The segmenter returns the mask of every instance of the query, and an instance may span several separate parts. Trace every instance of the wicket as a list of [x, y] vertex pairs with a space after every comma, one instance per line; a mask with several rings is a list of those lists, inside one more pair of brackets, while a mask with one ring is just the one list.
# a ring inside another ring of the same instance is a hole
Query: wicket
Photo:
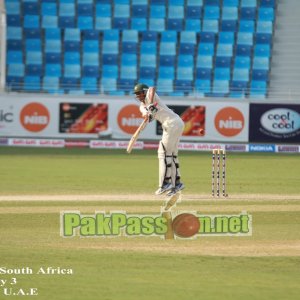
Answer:
[[[222, 184], [222, 195], [223, 197], [227, 197], [226, 190], [226, 153], [224, 149], [214, 149], [212, 152], [212, 196], [215, 197], [215, 196], [220, 197], [220, 181]], [[222, 170], [222, 177], [220, 180], [220, 173]], [[221, 160], [222, 162], [222, 167], [221, 164]]]

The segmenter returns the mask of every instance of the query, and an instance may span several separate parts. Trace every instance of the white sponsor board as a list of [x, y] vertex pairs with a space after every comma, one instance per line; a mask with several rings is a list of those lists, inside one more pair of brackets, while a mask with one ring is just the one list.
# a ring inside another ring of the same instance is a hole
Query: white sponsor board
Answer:
[[[98, 139], [98, 132], [87, 130], [94, 124], [102, 122], [98, 127], [104, 128], [102, 132], [114, 139], [129, 140], [142, 121], [138, 103], [133, 98], [124, 96], [116, 98], [81, 97], [75, 98], [69, 96], [21, 95], [14, 96], [0, 95], [0, 137], [53, 138], [67, 138]], [[198, 102], [187, 100], [171, 100], [165, 97], [163, 100], [170, 108], [179, 110], [181, 116], [197, 107], [201, 107], [203, 111], [201, 117], [201, 124], [205, 129], [203, 134], [191, 134], [187, 133], [181, 138], [182, 142], [190, 141], [203, 142], [248, 142], [249, 104], [237, 101], [231, 102], [204, 101]], [[154, 121], [149, 123], [140, 136], [139, 140], [157, 140], [161, 139], [158, 123]], [[77, 129], [78, 122], [82, 122], [84, 118], [84, 130]], [[192, 117], [186, 121], [186, 129], [193, 121]], [[68, 131], [69, 122], [73, 125], [72, 130]], [[94, 114], [88, 114], [87, 109], [93, 110]], [[76, 114], [69, 116], [73, 113], [72, 108], [76, 109]], [[93, 119], [95, 115], [99, 118]]]

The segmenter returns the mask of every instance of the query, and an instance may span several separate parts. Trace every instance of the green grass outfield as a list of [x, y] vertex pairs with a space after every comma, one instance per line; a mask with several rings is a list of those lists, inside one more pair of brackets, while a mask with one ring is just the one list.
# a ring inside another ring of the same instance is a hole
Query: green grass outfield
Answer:
[[[134, 151], [129, 155], [122, 151], [111, 150], [6, 148], [2, 147], [0, 154], [0, 280], [8, 280], [0, 289], [0, 299], [88, 299], [283, 299], [298, 299], [300, 292], [300, 155], [266, 154], [241, 154], [227, 153], [227, 167], [228, 199], [214, 200], [210, 198], [211, 180], [211, 153], [182, 152], [180, 158], [182, 173], [186, 188], [175, 210], [214, 214], [234, 214], [246, 210], [253, 217], [253, 235], [245, 237], [199, 237], [193, 240], [166, 240], [156, 237], [81, 238], [77, 236], [72, 238], [60, 237], [60, 212], [64, 210], [79, 210], [83, 213], [92, 214], [96, 211], [114, 211], [121, 210], [130, 213], [150, 214], [159, 213], [164, 198], [155, 199], [153, 193], [157, 186], [157, 160], [155, 151]], [[1, 274], [1, 267], [12, 268], [30, 267], [35, 272], [41, 267], [51, 267], [72, 268], [74, 275], [21, 275]], [[22, 289], [27, 292], [29, 288], [38, 288], [38, 296], [4, 296], [4, 288]]]

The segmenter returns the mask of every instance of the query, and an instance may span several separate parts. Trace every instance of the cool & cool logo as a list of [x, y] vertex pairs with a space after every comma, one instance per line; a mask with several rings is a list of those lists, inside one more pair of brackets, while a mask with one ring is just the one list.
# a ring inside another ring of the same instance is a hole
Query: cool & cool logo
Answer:
[[273, 109], [268, 111], [263, 114], [260, 121], [262, 126], [267, 130], [274, 133], [279, 133], [284, 134], [291, 133], [298, 130], [300, 127], [300, 118], [299, 114], [295, 111], [290, 109], [279, 108], [277, 109]]

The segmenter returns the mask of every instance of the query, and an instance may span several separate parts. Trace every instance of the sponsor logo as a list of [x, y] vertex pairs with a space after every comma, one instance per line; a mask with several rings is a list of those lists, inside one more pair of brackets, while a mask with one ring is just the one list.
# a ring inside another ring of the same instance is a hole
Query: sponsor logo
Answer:
[[43, 130], [48, 126], [50, 119], [50, 115], [48, 109], [43, 105], [39, 103], [30, 103], [23, 107], [23, 108], [20, 113], [20, 121], [23, 127], [27, 130], [31, 132], [39, 132]]
[[288, 145], [286, 146], [278, 146], [278, 152], [285, 152], [298, 153], [299, 151], [299, 146], [291, 146], [293, 145], [289, 146]]
[[249, 147], [249, 151], [252, 152], [275, 152], [275, 145], [265, 145], [255, 144], [257, 145], [250, 144]]
[[101, 212], [96, 212], [92, 215], [88, 215], [82, 214], [78, 211], [62, 211], [60, 217], [60, 232], [61, 236], [66, 238], [75, 236], [86, 237], [119, 237], [123, 236], [130, 237], [143, 237], [158, 236], [164, 239], [175, 239], [173, 238], [185, 239], [196, 238], [202, 236], [252, 236], [252, 216], [245, 212], [239, 214], [221, 215], [205, 215], [188, 212], [178, 212], [174, 214], [170, 212], [162, 212], [161, 214], [149, 215], [130, 214], [118, 211], [109, 213]]
[[246, 152], [244, 151], [246, 151], [246, 145], [225, 145], [225, 149], [228, 151]]
[[275, 108], [277, 109], [272, 109], [268, 111], [263, 114], [260, 120], [262, 127], [266, 130], [273, 133], [282, 134], [288, 134], [297, 131], [300, 127], [300, 118], [299, 114], [295, 111], [290, 109], [284, 108]]
[[6, 110], [1, 109], [0, 112], [0, 122], [9, 123], [13, 122], [13, 113], [5, 111]]
[[243, 130], [245, 122], [243, 114], [241, 111], [233, 107], [225, 107], [218, 112], [215, 118], [215, 127], [220, 134], [227, 137], [232, 137], [238, 135]]
[[135, 133], [135, 132], [142, 122], [143, 120], [141, 113], [138, 106], [136, 105], [127, 105], [121, 109], [118, 115], [117, 119], [120, 129], [126, 133], [131, 134]]

